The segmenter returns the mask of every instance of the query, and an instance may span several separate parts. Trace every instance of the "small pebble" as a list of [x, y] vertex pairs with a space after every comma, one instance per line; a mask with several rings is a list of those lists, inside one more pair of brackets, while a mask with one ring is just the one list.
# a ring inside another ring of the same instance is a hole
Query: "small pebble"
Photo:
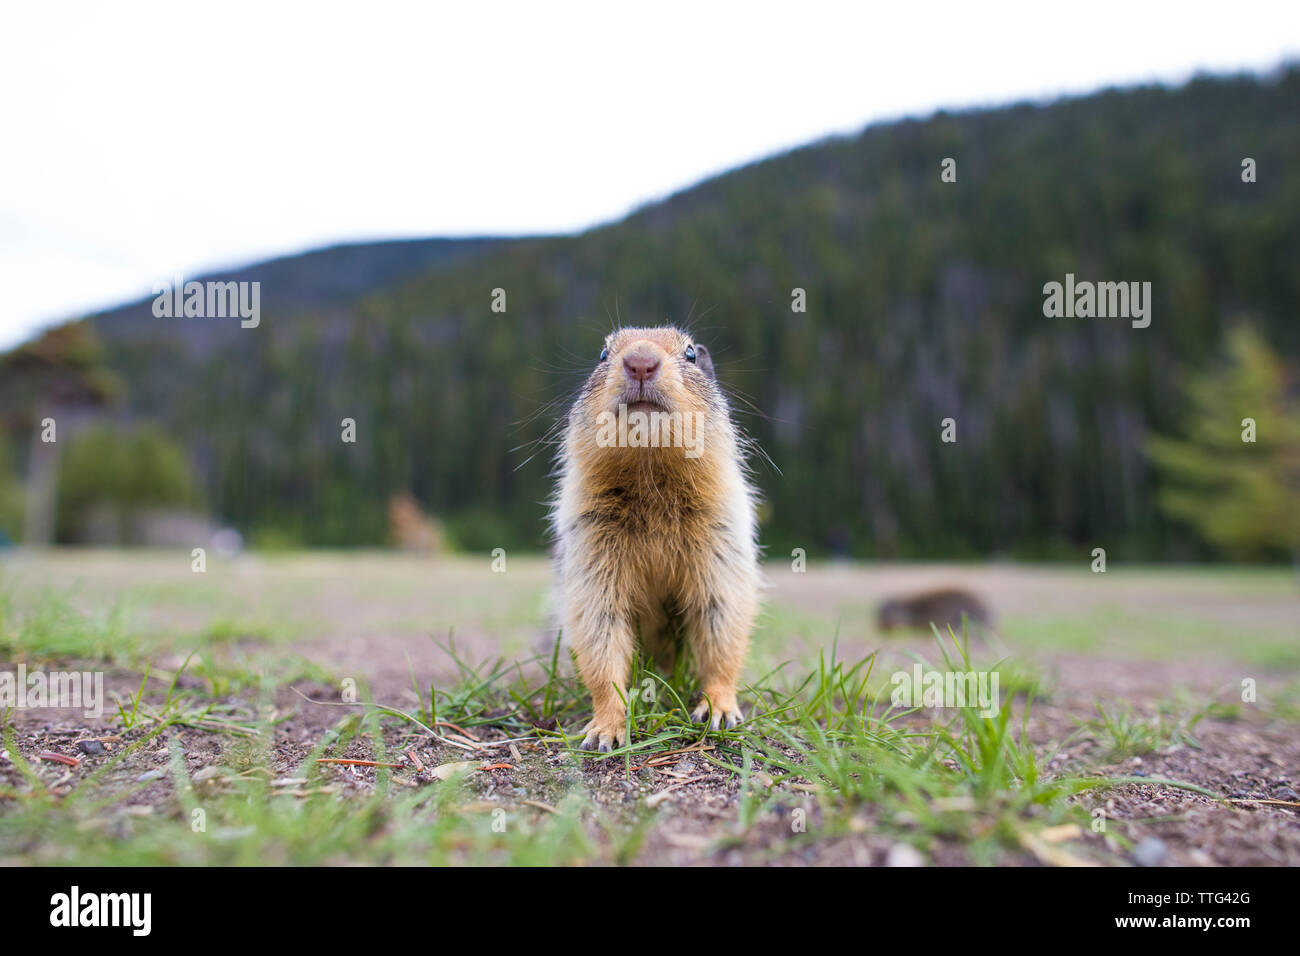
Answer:
[[1134, 862], [1139, 866], [1152, 867], [1160, 865], [1168, 854], [1168, 848], [1161, 840], [1155, 837], [1146, 837], [1134, 848], [1133, 855]]
[[140, 783], [162, 778], [165, 774], [159, 770], [150, 770], [140, 775], [136, 778], [136, 782]]
[[79, 749], [83, 753], [92, 756], [100, 756], [105, 754], [106, 750], [100, 742], [92, 739], [79, 741], [77, 745]]
[[909, 844], [899, 843], [892, 846], [888, 852], [885, 862], [886, 867], [919, 867], [924, 865], [924, 859], [921, 853]]

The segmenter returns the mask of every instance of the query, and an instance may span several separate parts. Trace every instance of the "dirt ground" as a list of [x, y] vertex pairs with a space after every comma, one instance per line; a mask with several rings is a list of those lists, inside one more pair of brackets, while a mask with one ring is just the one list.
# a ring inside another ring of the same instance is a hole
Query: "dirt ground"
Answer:
[[[1300, 595], [1285, 575], [1184, 574], [1157, 568], [1105, 576], [1038, 568], [829, 566], [798, 575], [780, 568], [770, 571], [769, 615], [756, 643], [752, 672], [787, 659], [813, 666], [837, 633], [842, 660], [875, 650], [898, 665], [934, 649], [931, 637], [887, 638], [874, 632], [870, 610], [882, 597], [944, 581], [976, 589], [998, 613], [998, 631], [980, 652], [1026, 662], [1043, 681], [1025, 727], [1055, 773], [1093, 773], [1153, 779], [1078, 798], [1115, 826], [1061, 836], [1069, 852], [1037, 839], [1004, 851], [1001, 864], [1300, 865], [1300, 736], [1295, 697], [1300, 663]], [[184, 656], [185, 637], [218, 619], [238, 634], [230, 646], [302, 655], [331, 675], [359, 679], [377, 702], [414, 710], [413, 673], [422, 682], [451, 680], [455, 667], [430, 634], [454, 627], [455, 647], [469, 661], [546, 650], [549, 630], [544, 624], [545, 564], [518, 561], [508, 603], [492, 599], [502, 582], [466, 561], [439, 570], [380, 557], [368, 567], [346, 559], [300, 558], [256, 575], [225, 567], [196, 601], [183, 592], [190, 579], [164, 562], [124, 569], [83, 555], [6, 571], [9, 586], [38, 572], [53, 590], [72, 589], [86, 609], [124, 595], [138, 611], [139, 630], [158, 639], [152, 657], [165, 669]], [[791, 841], [791, 813], [804, 811], [808, 833], [818, 834], [825, 808], [811, 791], [792, 787], [747, 828], [738, 826], [739, 781], [695, 751], [642, 760], [629, 771], [622, 759], [577, 758], [553, 741], [489, 746], [505, 733], [481, 728], [477, 748], [444, 744], [394, 720], [383, 725], [387, 752], [410, 755], [393, 777], [403, 787], [430, 786], [440, 765], [469, 759], [496, 768], [470, 774], [479, 803], [533, 816], [548, 814], [565, 795], [580, 794], [607, 823], [632, 826], [647, 806], [655, 811], [634, 863], [677, 865], [760, 863], [861, 865], [962, 864], [973, 862], [964, 840], [940, 835], [920, 852], [880, 832], [874, 806], [860, 806], [820, 839]], [[53, 794], [66, 793], [144, 730], [123, 731], [109, 714], [90, 722], [74, 711], [21, 710], [10, 716], [17, 746]], [[130, 814], [162, 813], [173, 800], [167, 741], [178, 736], [191, 777], [221, 766], [239, 740], [223, 733], [171, 728], [113, 770], [113, 778], [136, 783], [156, 772], [156, 782], [132, 794]], [[276, 690], [274, 704], [288, 718], [275, 726], [270, 773], [287, 779], [299, 768], [344, 709], [306, 700], [339, 701], [337, 684], [306, 678]], [[1201, 713], [1195, 725], [1141, 754], [1111, 757], [1097, 735], [1079, 734], [1080, 721], [1096, 716], [1099, 701], [1149, 716], [1184, 708]], [[337, 765], [327, 776], [339, 793], [369, 794], [377, 784], [374, 768]], [[108, 687], [126, 698], [139, 687], [139, 670], [115, 665], [106, 669]], [[0, 787], [24, 784], [7, 754], [0, 754]], [[374, 744], [362, 734], [344, 756], [370, 760]], [[1166, 778], [1201, 786], [1221, 799], [1160, 784]], [[253, 710], [251, 694], [231, 693], [223, 702]], [[78, 766], [36, 759], [43, 752], [73, 756]], [[1255, 681], [1258, 700], [1241, 702], [1243, 681]], [[104, 738], [102, 752], [79, 746], [91, 738]]]

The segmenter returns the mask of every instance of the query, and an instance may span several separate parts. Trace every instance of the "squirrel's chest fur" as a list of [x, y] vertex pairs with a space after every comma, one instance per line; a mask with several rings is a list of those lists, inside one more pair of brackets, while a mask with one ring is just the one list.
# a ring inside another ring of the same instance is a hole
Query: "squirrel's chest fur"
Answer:
[[562, 478], [555, 515], [559, 580], [565, 602], [584, 599], [592, 590], [612, 591], [627, 611], [652, 611], [660, 606], [679, 609], [707, 604], [734, 589], [736, 580], [747, 580], [756, 572], [751, 495], [732, 456], [706, 456], [689, 462], [669, 458], [656, 461], [653, 455], [599, 458], [596, 463], [571, 461]]
[[683, 582], [697, 578], [717, 555], [718, 549], [729, 536], [724, 514], [689, 485], [644, 475], [627, 475], [626, 479], [585, 486], [575, 502], [570, 538], [578, 566], [570, 570], [618, 580], [625, 592], [635, 592], [649, 601], [674, 600]]

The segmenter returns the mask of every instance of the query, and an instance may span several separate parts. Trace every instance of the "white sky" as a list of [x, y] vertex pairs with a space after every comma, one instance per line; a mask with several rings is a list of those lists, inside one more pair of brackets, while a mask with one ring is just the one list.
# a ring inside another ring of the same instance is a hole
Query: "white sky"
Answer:
[[277, 3], [7, 4], [0, 37], [0, 348], [54, 320], [150, 293], [152, 282], [351, 239], [571, 231], [611, 219], [713, 173], [832, 133], [856, 131], [871, 121], [1150, 80], [1179, 82], [1196, 70], [1268, 69], [1300, 53], [1300, 9], [1295, 2], [1219, 3], [913, 3], [563, 3], [281, 4]]

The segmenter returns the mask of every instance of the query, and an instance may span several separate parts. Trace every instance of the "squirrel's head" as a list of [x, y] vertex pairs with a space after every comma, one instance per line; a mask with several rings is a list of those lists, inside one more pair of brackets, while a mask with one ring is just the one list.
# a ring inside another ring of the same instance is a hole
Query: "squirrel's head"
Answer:
[[627, 328], [611, 333], [606, 339], [597, 364], [587, 382], [586, 397], [598, 410], [618, 411], [620, 405], [626, 405], [629, 411], [666, 412], [707, 411], [716, 392], [715, 374], [708, 350], [676, 327], [666, 326], [655, 328]]
[[650, 423], [653, 447], [680, 446], [681, 430], [689, 442], [703, 440], [700, 430], [712, 431], [728, 422], [726, 402], [718, 386], [708, 350], [679, 328], [667, 326], [652, 328], [624, 328], [610, 334], [574, 408], [571, 423], [582, 433], [574, 437], [603, 449], [613, 446], [641, 449], [647, 446], [636, 441], [637, 420]]

